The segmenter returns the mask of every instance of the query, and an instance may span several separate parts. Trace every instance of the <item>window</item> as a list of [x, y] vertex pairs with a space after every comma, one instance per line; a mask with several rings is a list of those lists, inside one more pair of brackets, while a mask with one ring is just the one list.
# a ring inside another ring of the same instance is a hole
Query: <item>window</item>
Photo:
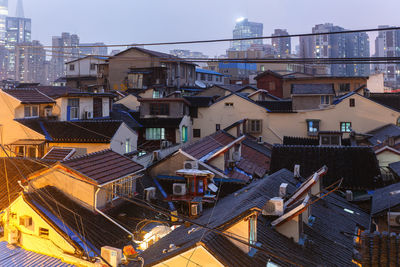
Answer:
[[90, 66], [90, 70], [93, 70], [91, 71], [96, 70], [96, 64], [95, 63], [91, 63]]
[[27, 148], [28, 152], [27, 150], [28, 156], [30, 158], [36, 158], [36, 148], [31, 146]]
[[200, 138], [201, 136], [201, 130], [199, 129], [193, 129], [193, 137], [196, 138]]
[[351, 126], [351, 122], [341, 122], [340, 124], [340, 128], [341, 132], [350, 132], [352, 131]]
[[319, 131], [319, 125], [320, 121], [318, 120], [307, 120], [307, 131], [309, 135], [316, 135]]
[[23, 146], [17, 146], [16, 149], [16, 156], [19, 157], [24, 157], [25, 155], [25, 147]]
[[354, 98], [350, 98], [349, 101], [349, 106], [351, 107], [355, 107], [355, 99]]
[[265, 66], [263, 65], [262, 66], [261, 64], [260, 69], [263, 73], [265, 70]]
[[146, 131], [146, 140], [164, 140], [165, 138], [165, 128], [147, 128]]
[[39, 117], [39, 107], [37, 106], [25, 106], [24, 109], [24, 117], [26, 118], [30, 118]]
[[249, 243], [253, 245], [257, 242], [257, 217], [255, 216], [251, 216], [249, 219]]
[[33, 224], [32, 217], [28, 216], [21, 216], [19, 219], [19, 225], [22, 226], [26, 227], [27, 228], [32, 226]]
[[204, 184], [203, 180], [199, 180], [198, 183], [198, 193], [200, 194], [204, 193]]
[[70, 72], [71, 71], [75, 71], [75, 65], [74, 64], [70, 64], [69, 67]]
[[338, 135], [321, 135], [320, 145], [326, 145], [339, 146], [340, 144], [340, 136]]
[[79, 98], [71, 98], [69, 99], [68, 100], [68, 105], [67, 116], [69, 120], [79, 119]]
[[182, 126], [182, 141], [183, 143], [187, 142], [188, 138], [188, 128], [186, 126]]
[[249, 133], [261, 133], [262, 131], [261, 127], [262, 121], [260, 120], [249, 120], [249, 129], [248, 127]]
[[350, 83], [341, 83], [343, 84], [339, 84], [339, 91], [342, 92], [349, 92], [350, 90]]
[[321, 105], [329, 105], [330, 103], [330, 96], [326, 95], [325, 96], [321, 96]]
[[129, 153], [132, 152], [131, 144], [131, 140], [129, 138], [125, 140], [125, 153]]
[[108, 186], [107, 201], [109, 202], [118, 198], [121, 196], [126, 196], [128, 197], [133, 196], [136, 190], [136, 178], [132, 177], [126, 177], [128, 178], [124, 178], [112, 183], [112, 184]]
[[40, 226], [39, 231], [39, 236], [43, 238], [48, 238], [49, 236], [49, 230], [45, 228], [41, 228]]
[[227, 102], [226, 104], [225, 102], [225, 107], [233, 107], [233, 103], [231, 103]]
[[169, 115], [169, 104], [167, 103], [153, 103], [155, 104], [150, 104], [150, 115]]
[[204, 73], [201, 73], [200, 78], [200, 80], [205, 81], [206, 80], [205, 75]]
[[219, 131], [221, 129], [221, 125], [220, 124], [216, 124], [216, 131]]
[[208, 81], [212, 81], [213, 79], [211, 74], [208, 74]]
[[160, 98], [160, 92], [156, 90], [154, 90], [153, 93], [153, 98]]

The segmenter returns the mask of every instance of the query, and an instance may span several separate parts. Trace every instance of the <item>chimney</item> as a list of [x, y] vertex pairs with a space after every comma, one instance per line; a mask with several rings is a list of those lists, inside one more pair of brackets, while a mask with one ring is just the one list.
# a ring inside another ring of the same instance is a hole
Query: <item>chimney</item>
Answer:
[[283, 183], [280, 185], [279, 192], [279, 197], [281, 198], [285, 198], [287, 193], [287, 189], [288, 183]]
[[294, 172], [293, 170], [294, 174], [294, 178], [298, 178], [296, 179], [300, 178], [300, 165], [296, 164], [295, 166], [294, 164]]

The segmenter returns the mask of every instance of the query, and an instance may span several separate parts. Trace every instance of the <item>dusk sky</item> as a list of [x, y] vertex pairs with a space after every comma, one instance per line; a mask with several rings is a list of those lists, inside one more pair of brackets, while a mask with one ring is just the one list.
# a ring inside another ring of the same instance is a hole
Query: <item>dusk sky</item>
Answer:
[[[287, 28], [290, 34], [311, 32], [311, 28], [316, 24], [330, 22], [348, 29], [374, 28], [378, 25], [399, 25], [398, 12], [400, 8], [400, 0], [388, 0], [384, 2], [368, 0], [336, 0], [332, 1], [320, 0], [207, 0], [200, 1], [180, 0], [147, 0], [143, 1], [133, 0], [24, 0], [25, 16], [32, 19], [32, 39], [39, 40], [46, 45], [51, 45], [51, 36], [66, 32], [75, 33], [79, 35], [81, 42], [103, 42], [110, 44], [194, 40], [232, 37], [232, 30], [238, 17], [246, 17], [251, 21], [264, 23], [264, 35], [270, 35], [275, 28]], [[189, 49], [203, 52], [210, 56], [224, 53], [229, 44], [224, 42], [219, 44], [208, 44], [167, 47], [155, 47], [151, 49], [166, 51], [176, 48]], [[17, 0], [9, 0], [10, 16], [14, 15]], [[371, 44], [374, 40], [374, 35], [372, 35]], [[297, 40], [291, 41], [296, 44]]]

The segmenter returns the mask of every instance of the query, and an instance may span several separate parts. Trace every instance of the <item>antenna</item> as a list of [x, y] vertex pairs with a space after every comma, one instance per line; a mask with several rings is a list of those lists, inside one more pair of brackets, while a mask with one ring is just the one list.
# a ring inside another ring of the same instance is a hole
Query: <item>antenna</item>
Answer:
[[23, 4], [23, 0], [18, 0], [16, 10], [16, 17], [23, 18], [24, 18], [24, 11]]

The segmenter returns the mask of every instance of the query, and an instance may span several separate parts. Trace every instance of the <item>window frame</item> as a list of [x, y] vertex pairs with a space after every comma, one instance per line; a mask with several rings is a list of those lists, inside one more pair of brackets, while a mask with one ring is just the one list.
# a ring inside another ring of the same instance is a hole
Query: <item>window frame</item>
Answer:
[[355, 107], [355, 98], [350, 98], [349, 101], [349, 106], [351, 107]]
[[150, 115], [156, 115], [154, 116], [160, 115], [169, 116], [170, 112], [170, 108], [169, 103], [150, 103], [150, 108], [149, 106], [150, 111]]
[[75, 71], [75, 64], [70, 64], [69, 67], [69, 71]]
[[[349, 133], [353, 130], [351, 129], [352, 127], [352, 123], [350, 122], [340, 122], [340, 132], [345, 133]], [[344, 124], [344, 129], [343, 127]], [[342, 130], [345, 129], [344, 131]]]
[[251, 119], [253, 120], [248, 120], [248, 132], [251, 133], [262, 133], [262, 120], [258, 119]]
[[[39, 105], [25, 105], [24, 108], [24, 118], [38, 118], [39, 116], [39, 109], [40, 111]], [[36, 110], [36, 115], [33, 115], [34, 111], [35, 108]], [[27, 114], [27, 113], [27, 108], [29, 112], [29, 114]]]
[[145, 136], [146, 140], [165, 140], [165, 128], [146, 128]]
[[[320, 130], [320, 120], [318, 119], [308, 119], [307, 121], [306, 119], [307, 127], [307, 131], [308, 135], [317, 135]], [[311, 131], [310, 130], [310, 129], [316, 129]], [[315, 122], [318, 125], [314, 125]], [[309, 124], [312, 123], [312, 125]]]
[[201, 138], [201, 129], [193, 129], [193, 138]]

